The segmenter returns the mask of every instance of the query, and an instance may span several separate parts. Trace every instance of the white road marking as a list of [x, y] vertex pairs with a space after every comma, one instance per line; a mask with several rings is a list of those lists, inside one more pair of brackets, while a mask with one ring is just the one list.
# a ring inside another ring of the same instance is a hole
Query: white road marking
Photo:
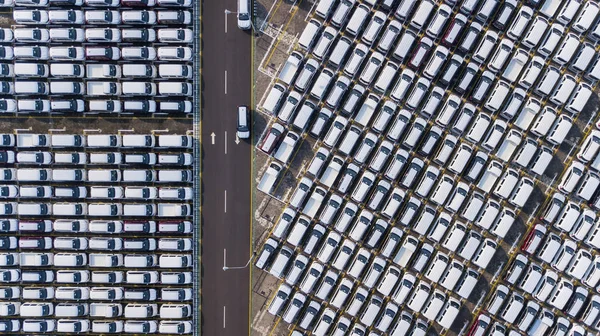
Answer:
[[226, 249], [224, 249], [223, 258], [224, 256], [224, 268], [226, 265]]
[[224, 93], [227, 94], [227, 70], [225, 70], [224, 75]]
[[226, 328], [226, 306], [223, 306], [223, 328]]
[[227, 15], [228, 17], [227, 13], [228, 14], [227, 10], [225, 10], [225, 33], [227, 33]]
[[224, 193], [224, 211], [226, 214], [227, 210], [227, 190], [225, 190]]
[[274, 1], [269, 10], [263, 22], [263, 24], [260, 28], [259, 30], [262, 31], [262, 28], [263, 30], [265, 24], [268, 23], [268, 20], [271, 13], [273, 9], [273, 8], [277, 2], [278, 1]]
[[225, 146], [224, 153], [227, 154], [227, 131], [224, 132], [225, 136], [225, 140], [224, 138], [225, 144]]

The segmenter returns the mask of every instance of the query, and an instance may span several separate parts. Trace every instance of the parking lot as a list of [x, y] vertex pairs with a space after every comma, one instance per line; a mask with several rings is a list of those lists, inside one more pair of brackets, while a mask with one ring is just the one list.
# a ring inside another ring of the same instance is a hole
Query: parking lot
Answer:
[[198, 300], [195, 271], [199, 263], [196, 246], [199, 240], [195, 204], [199, 194], [193, 188], [198, 166], [193, 129], [195, 79], [198, 74], [193, 62], [195, 45], [193, 5], [191, 1], [18, 1], [7, 1], [0, 7], [1, 51], [0, 118], [2, 177], [0, 185], [2, 293], [0, 330], [11, 334], [24, 333], [191, 334], [199, 329], [195, 322]]
[[[184, 132], [192, 128], [192, 94], [190, 85], [194, 82], [193, 57], [192, 8], [189, 1], [180, 6], [151, 2], [149, 7], [132, 7], [126, 4], [122, 7], [118, 2], [111, 6], [100, 6], [89, 3], [77, 2], [75, 7], [59, 2], [43, 2], [36, 6], [28, 3], [17, 2], [15, 7], [4, 7], [0, 26], [5, 34], [2, 42], [4, 75], [3, 82], [6, 87], [0, 114], [2, 130], [27, 129], [36, 132], [46, 132], [50, 129], [74, 132], [99, 129], [104, 132], [115, 133], [122, 129], [142, 133], [154, 130], [168, 130], [172, 132]], [[114, 85], [113, 92], [95, 92], [103, 85]], [[106, 34], [98, 38], [93, 34]], [[27, 38], [35, 32], [38, 36]]]
[[2, 292], [3, 330], [11, 332], [60, 332], [129, 333], [159, 332], [166, 334], [192, 333], [193, 298], [192, 267], [196, 260], [193, 254], [192, 189], [192, 135], [113, 135], [30, 134], [2, 134], [1, 155], [3, 161], [0, 210], [2, 214]]
[[[503, 4], [487, 13], [485, 7], [434, 6], [434, 2], [420, 2], [412, 8], [389, 9], [363, 1], [350, 6], [346, 15], [336, 15], [342, 5], [337, 1], [327, 16], [315, 14], [316, 3], [305, 19], [315, 19], [314, 27], [299, 31], [297, 19], [277, 23], [284, 28], [264, 55], [270, 61], [257, 64], [268, 86], [264, 93], [257, 91], [258, 111], [267, 125], [256, 147], [270, 154], [256, 181], [259, 190], [271, 194], [258, 207], [259, 236], [273, 252], [265, 254], [261, 267], [270, 272], [255, 274], [255, 301], [264, 303], [255, 314], [253, 330], [261, 334], [288, 334], [291, 329], [314, 334], [333, 334], [335, 330], [369, 330], [401, 336], [404, 328], [425, 334], [491, 333], [492, 328], [520, 333], [543, 327], [552, 313], [552, 328], [559, 321], [575, 331], [591, 299], [593, 285], [582, 284], [578, 297], [560, 293], [570, 313], [530, 293], [524, 296], [531, 310], [505, 303], [493, 313], [488, 307], [501, 285], [510, 287], [509, 293], [519, 293], [526, 279], [515, 274], [513, 264], [518, 252], [544, 269], [555, 268], [562, 279], [578, 286], [584, 279], [564, 272], [573, 256], [585, 255], [586, 266], [592, 265], [594, 240], [590, 238], [592, 226], [577, 223], [595, 223], [586, 204], [596, 199], [596, 149], [593, 145], [575, 180], [567, 180], [573, 160], [591, 133], [597, 120], [596, 72], [595, 19], [585, 28], [586, 6], [572, 11], [565, 3], [553, 8]], [[542, 244], [531, 247], [531, 232], [555, 191], [565, 194], [555, 217], [570, 200], [573, 224], [557, 224], [554, 218], [542, 220], [546, 236], [553, 232], [558, 240], [575, 239], [568, 259], [562, 258], [558, 267], [553, 256], [538, 260]], [[293, 3], [288, 13], [300, 12], [305, 5]], [[482, 313], [486, 328], [471, 323]], [[404, 293], [400, 284], [409, 283], [414, 290]], [[543, 28], [536, 41], [529, 31]], [[539, 71], [530, 70], [538, 59], [542, 60]], [[289, 44], [286, 55], [278, 45]], [[339, 50], [347, 38], [346, 54]], [[597, 317], [585, 323], [592, 329]], [[257, 149], [257, 161], [266, 158]], [[575, 233], [577, 226], [591, 230]], [[266, 310], [278, 316], [267, 319]]]

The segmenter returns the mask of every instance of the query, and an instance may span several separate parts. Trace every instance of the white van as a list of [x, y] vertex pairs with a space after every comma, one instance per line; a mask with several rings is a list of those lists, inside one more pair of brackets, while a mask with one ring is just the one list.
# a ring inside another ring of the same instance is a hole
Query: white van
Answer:
[[352, 15], [345, 28], [348, 33], [353, 36], [358, 36], [361, 31], [365, 28], [364, 24], [371, 10], [368, 6], [364, 4], [360, 4], [354, 11]]
[[99, 135], [87, 135], [87, 147], [97, 147], [95, 148], [104, 147], [108, 147], [113, 148], [121, 146], [121, 136], [116, 134], [112, 135], [101, 134]]
[[318, 35], [322, 25], [319, 21], [315, 19], [311, 19], [303, 31], [298, 40], [298, 45], [302, 48], [308, 51], [310, 50]]

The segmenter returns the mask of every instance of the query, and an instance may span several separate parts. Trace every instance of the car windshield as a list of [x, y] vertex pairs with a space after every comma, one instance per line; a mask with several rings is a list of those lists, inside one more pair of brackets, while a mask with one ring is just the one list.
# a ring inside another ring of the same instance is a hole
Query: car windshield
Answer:
[[249, 16], [248, 13], [239, 13], [238, 15], [238, 19], [241, 20], [249, 20]]

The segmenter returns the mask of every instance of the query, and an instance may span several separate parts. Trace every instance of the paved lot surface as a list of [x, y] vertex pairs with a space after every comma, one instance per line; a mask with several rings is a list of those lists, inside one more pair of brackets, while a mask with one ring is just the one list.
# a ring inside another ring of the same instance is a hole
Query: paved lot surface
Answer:
[[207, 1], [203, 3], [202, 42], [203, 46], [202, 107], [202, 216], [203, 229], [202, 244], [202, 331], [204, 335], [248, 335], [249, 280], [250, 268], [223, 270], [224, 263], [230, 267], [244, 266], [250, 257], [251, 199], [251, 143], [243, 141], [236, 143], [236, 128], [237, 105], [251, 105], [251, 35], [238, 29], [235, 14], [228, 14], [227, 26], [225, 26], [225, 9], [235, 12], [236, 0], [218, 1]]

